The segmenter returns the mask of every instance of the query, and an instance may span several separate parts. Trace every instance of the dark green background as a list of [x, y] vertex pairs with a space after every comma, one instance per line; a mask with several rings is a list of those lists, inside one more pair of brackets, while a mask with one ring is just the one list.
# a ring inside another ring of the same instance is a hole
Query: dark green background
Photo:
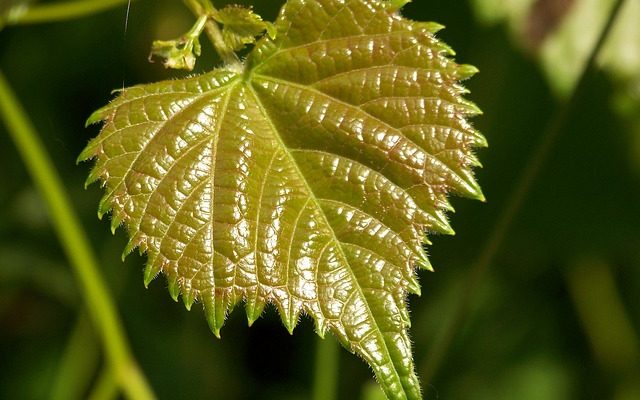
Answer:
[[[433, 381], [423, 384], [426, 399], [626, 399], [625, 394], [639, 393], [638, 329], [640, 324], [640, 172], [637, 147], [639, 131], [632, 123], [640, 117], [640, 105], [634, 104], [624, 117], [613, 108], [614, 82], [601, 71], [588, 75], [588, 85], [551, 152], [497, 254], [472, 297], [472, 305]], [[210, 332], [198, 305], [190, 313], [169, 298], [164, 279], [156, 279], [146, 291], [142, 282], [143, 257], [130, 255], [123, 265], [119, 258], [126, 241], [122, 230], [112, 237], [106, 221], [97, 221], [96, 212], [101, 191], [97, 184], [84, 191], [82, 186], [91, 164], [74, 165], [77, 155], [99, 127], [84, 128], [85, 118], [111, 98], [111, 89], [183, 75], [146, 62], [151, 40], [173, 38], [186, 31], [194, 20], [180, 1], [143, 0], [132, 3], [126, 34], [124, 7], [73, 22], [4, 28], [0, 33], [0, 67], [19, 97], [58, 168], [99, 257], [103, 273], [116, 297], [135, 354], [160, 399], [307, 399], [311, 391], [316, 338], [311, 321], [305, 317], [291, 337], [281, 325], [273, 307], [248, 330], [243, 310], [234, 310], [218, 341]], [[437, 273], [420, 272], [423, 296], [410, 298], [413, 325], [411, 329], [418, 371], [424, 371], [427, 359], [459, 299], [473, 265], [506, 206], [507, 198], [545, 129], [560, 107], [534, 58], [524, 55], [501, 26], [489, 27], [477, 23], [467, 1], [413, 1], [403, 13], [412, 19], [437, 21], [448, 27], [438, 35], [456, 50], [458, 61], [476, 65], [482, 72], [467, 83], [473, 99], [486, 114], [473, 120], [491, 145], [478, 153], [485, 167], [476, 172], [488, 202], [452, 199], [456, 212], [449, 216], [457, 236], [433, 238], [429, 253]], [[0, 399], [47, 399], [70, 336], [83, 305], [75, 280], [48, 221], [46, 208], [31, 182], [4, 125], [0, 123]], [[361, 399], [372, 381], [369, 367], [355, 357], [341, 350], [339, 376], [339, 399]], [[266, 19], [274, 19], [281, 1], [262, 1], [254, 7]], [[634, 333], [630, 339], [620, 338], [619, 324], [609, 318], [621, 310]], [[197, 67], [201, 72], [219, 63], [207, 44]], [[621, 302], [611, 302], [602, 274], [613, 277], [615, 297]], [[570, 287], [582, 286], [585, 294], [571, 296]], [[595, 322], [586, 330], [583, 317]], [[593, 328], [604, 333], [594, 340]], [[85, 351], [99, 351], [89, 342]]]

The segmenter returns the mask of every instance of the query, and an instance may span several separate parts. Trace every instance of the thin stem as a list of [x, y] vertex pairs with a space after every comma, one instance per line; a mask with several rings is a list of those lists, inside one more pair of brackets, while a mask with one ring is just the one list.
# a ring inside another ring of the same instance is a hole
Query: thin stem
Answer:
[[313, 389], [313, 400], [334, 400], [336, 397], [336, 392], [338, 376], [339, 360], [339, 345], [331, 336], [326, 338], [317, 340]]
[[106, 367], [102, 370], [95, 384], [92, 391], [87, 398], [89, 400], [112, 400], [117, 398], [118, 392], [118, 387], [115, 380], [113, 373], [110, 368]]
[[241, 69], [242, 64], [236, 53], [224, 41], [220, 28], [216, 22], [212, 17], [217, 11], [213, 5], [209, 0], [185, 0], [186, 4], [197, 17], [200, 17], [204, 15], [208, 17], [205, 27], [206, 32], [209, 39], [226, 66], [233, 68]]
[[130, 0], [78, 0], [59, 3], [49, 3], [25, 8], [24, 12], [18, 11], [10, 14], [6, 21], [6, 25], [33, 24], [54, 22], [80, 18], [101, 12], [128, 2]]
[[491, 234], [472, 267], [469, 275], [463, 286], [462, 293], [450, 319], [445, 325], [439, 338], [431, 349], [427, 358], [423, 364], [422, 375], [425, 383], [429, 384], [438, 370], [445, 355], [449, 350], [453, 340], [468, 312], [477, 288], [497, 253], [522, 206], [532, 186], [540, 172], [552, 147], [565, 127], [586, 85], [587, 77], [595, 67], [595, 62], [611, 30], [625, 0], [617, 0], [602, 31], [587, 60], [584, 65], [576, 85], [569, 100], [563, 104], [546, 128], [536, 148], [508, 198], [503, 212], [493, 229]]
[[77, 321], [74, 327], [67, 346], [57, 369], [57, 376], [49, 399], [56, 400], [82, 399], [95, 372], [98, 365], [99, 355], [99, 346], [89, 319], [85, 310], [79, 313]]
[[200, 36], [206, 25], [207, 21], [207, 17], [208, 16], [204, 15], [199, 17], [194, 25], [185, 35], [185, 37], [192, 40], [196, 39]]
[[574, 262], [567, 275], [568, 289], [579, 317], [583, 326], [583, 330], [591, 345], [595, 358], [601, 365], [603, 371], [609, 371], [616, 375], [619, 382], [624, 380], [625, 373], [629, 372], [640, 366], [640, 343], [633, 326], [632, 320], [625, 309], [625, 305], [619, 290], [611, 267], [603, 261], [596, 258], [587, 258]]
[[10, 136], [15, 144], [33, 180], [48, 206], [50, 218], [66, 255], [75, 272], [91, 317], [102, 342], [108, 361], [116, 376], [117, 380], [129, 398], [136, 399], [153, 399], [154, 396], [144, 376], [139, 369], [131, 352], [114, 303], [100, 274], [97, 262], [86, 236], [68, 198], [61, 180], [55, 168], [24, 111], [18, 102], [0, 70], [0, 113]]

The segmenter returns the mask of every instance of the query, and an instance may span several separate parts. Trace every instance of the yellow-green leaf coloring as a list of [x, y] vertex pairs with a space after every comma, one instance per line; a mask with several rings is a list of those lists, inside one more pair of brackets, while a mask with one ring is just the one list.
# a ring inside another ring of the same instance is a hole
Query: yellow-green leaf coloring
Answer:
[[415, 371], [408, 329], [407, 293], [420, 293], [415, 269], [419, 266], [431, 268], [424, 250], [425, 232], [452, 233], [444, 212], [451, 209], [446, 196], [452, 193], [483, 200], [483, 196], [470, 168], [479, 164], [472, 150], [487, 143], [466, 119], [481, 111], [461, 96], [467, 92], [458, 82], [478, 72], [474, 67], [456, 64], [449, 56], [453, 52], [433, 35], [442, 26], [405, 20], [396, 10], [403, 1], [357, 0], [289, 0], [274, 23], [278, 34], [262, 36], [246, 59], [241, 70], [223, 67], [199, 76], [127, 88], [90, 118], [89, 122], [105, 121], [102, 130], [79, 157], [96, 161], [88, 183], [100, 179], [107, 190], [99, 211], [110, 211], [114, 229], [123, 222], [131, 238], [126, 253], [137, 247], [148, 256], [144, 283], [164, 273], [173, 299], [180, 295], [187, 306], [200, 301], [212, 331], [218, 336], [230, 309], [243, 301], [250, 324], [259, 317], [267, 303], [275, 304], [287, 329], [292, 332], [303, 312], [312, 317], [321, 336], [329, 331], [370, 365], [387, 396], [393, 399], [421, 399], [420, 385]]

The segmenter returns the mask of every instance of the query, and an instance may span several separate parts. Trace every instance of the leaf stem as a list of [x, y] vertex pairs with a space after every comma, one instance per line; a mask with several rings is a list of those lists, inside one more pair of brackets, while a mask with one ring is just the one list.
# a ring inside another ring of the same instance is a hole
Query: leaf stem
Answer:
[[112, 370], [107, 366], [103, 368], [103, 369], [98, 377], [96, 382], [93, 388], [91, 393], [87, 397], [88, 400], [112, 400], [117, 398], [118, 394], [118, 389]]
[[58, 365], [57, 372], [57, 376], [50, 394], [50, 399], [57, 400], [78, 399], [82, 398], [92, 379], [98, 365], [100, 349], [93, 328], [85, 310], [81, 309], [65, 350]]
[[129, 398], [139, 400], [153, 399], [154, 395], [130, 351], [116, 308], [100, 273], [96, 259], [85, 234], [68, 198], [61, 180], [55, 168], [24, 111], [18, 102], [0, 70], [0, 113], [10, 136], [15, 144], [26, 166], [48, 207], [51, 220], [65, 253], [76, 274], [96, 330], [99, 335], [109, 363], [114, 372], [117, 381]]
[[339, 344], [331, 337], [317, 338], [314, 372], [313, 395], [313, 400], [334, 400], [336, 397], [336, 390], [338, 377], [339, 357]]
[[530, 157], [514, 188], [507, 199], [505, 210], [500, 216], [489, 237], [472, 267], [469, 275], [463, 286], [462, 293], [450, 319], [445, 324], [441, 334], [423, 364], [422, 377], [425, 383], [429, 384], [437, 372], [445, 355], [449, 350], [456, 335], [468, 312], [477, 288], [501, 246], [518, 213], [521, 209], [530, 190], [548, 157], [550, 151], [559, 136], [566, 127], [568, 121], [586, 85], [588, 76], [595, 69], [595, 62], [615, 22], [625, 0], [617, 0], [611, 11], [607, 21], [598, 38], [583, 68], [569, 100], [565, 102], [550, 121], [543, 133], [535, 150]]
[[232, 48], [225, 43], [221, 30], [217, 23], [212, 17], [217, 11], [210, 0], [185, 0], [186, 4], [197, 17], [207, 16], [207, 21], [205, 25], [205, 29], [210, 41], [226, 66], [240, 70], [242, 69], [242, 63]]
[[8, 25], [33, 24], [54, 22], [67, 20], [84, 17], [110, 9], [125, 3], [130, 0], [77, 0], [58, 3], [43, 4], [31, 7], [25, 7], [23, 12], [20, 8], [15, 12], [10, 12], [5, 22]]

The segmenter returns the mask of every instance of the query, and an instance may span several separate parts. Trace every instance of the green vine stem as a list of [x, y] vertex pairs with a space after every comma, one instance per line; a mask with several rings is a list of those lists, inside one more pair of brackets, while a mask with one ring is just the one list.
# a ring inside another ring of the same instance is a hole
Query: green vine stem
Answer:
[[91, 317], [102, 342], [109, 365], [113, 370], [117, 381], [127, 396], [132, 399], [143, 400], [155, 398], [142, 372], [138, 367], [127, 342], [124, 331], [112, 299], [99, 272], [98, 264], [85, 234], [66, 194], [62, 182], [28, 118], [0, 71], [0, 113], [8, 132], [49, 209], [50, 218], [66, 255], [75, 272], [83, 293]]
[[57, 2], [28, 7], [24, 7], [24, 11], [19, 10], [10, 14], [8, 18], [3, 22], [7, 25], [16, 25], [45, 23], [63, 21], [87, 16], [101, 12], [128, 2], [133, 0], [75, 0], [77, 1]]
[[334, 400], [336, 397], [336, 393], [338, 377], [339, 357], [340, 346], [333, 337], [317, 338], [314, 372], [313, 393], [312, 400]]
[[91, 393], [87, 397], [88, 400], [113, 400], [117, 398], [118, 394], [118, 388], [111, 370], [109, 367], [105, 367], [100, 373], [94, 386]]
[[207, 35], [212, 44], [226, 66], [239, 71], [242, 69], [242, 64], [236, 53], [225, 43], [219, 25], [210, 16], [214, 14], [216, 10], [212, 3], [208, 0], [184, 0], [186, 4], [195, 15], [200, 18], [204, 15], [208, 17], [205, 27]]
[[83, 397], [96, 371], [99, 361], [100, 349], [90, 320], [85, 309], [81, 309], [78, 314], [77, 321], [72, 331], [65, 350], [57, 367], [56, 377], [49, 398], [53, 400], [79, 399]]
[[499, 218], [482, 250], [471, 268], [451, 317], [445, 324], [442, 333], [430, 349], [429, 354], [422, 364], [422, 376], [424, 384], [429, 384], [437, 372], [444, 357], [450, 349], [453, 340], [470, 308], [476, 290], [502, 244], [517, 215], [521, 209], [530, 190], [541, 170], [553, 145], [561, 133], [565, 129], [571, 115], [586, 86], [587, 78], [593, 70], [598, 56], [615, 22], [625, 0], [617, 0], [611, 11], [606, 23], [588, 57], [570, 97], [560, 108], [554, 116], [544, 131], [536, 148], [529, 159], [515, 186], [507, 199], [504, 211]]

